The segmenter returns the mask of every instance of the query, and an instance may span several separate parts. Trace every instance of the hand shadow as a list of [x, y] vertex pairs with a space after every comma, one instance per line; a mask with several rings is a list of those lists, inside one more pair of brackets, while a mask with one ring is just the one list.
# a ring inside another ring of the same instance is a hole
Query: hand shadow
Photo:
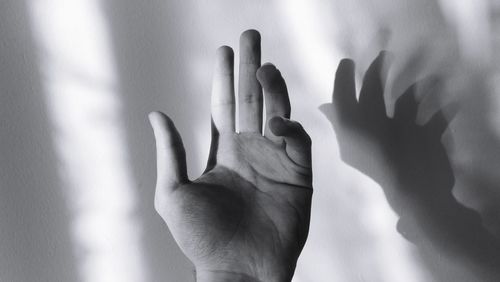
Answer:
[[366, 72], [358, 101], [356, 97], [353, 61], [346, 59], [341, 61], [337, 70], [332, 103], [323, 105], [319, 108], [331, 122], [336, 133], [342, 160], [373, 179], [381, 186], [390, 205], [400, 217], [397, 226], [398, 232], [425, 252], [436, 253], [462, 265], [466, 263], [472, 275], [481, 281], [500, 281], [500, 242], [483, 227], [480, 216], [474, 211], [467, 208], [459, 203], [452, 194], [455, 178], [445, 147], [441, 144], [441, 139], [449, 124], [445, 113], [453, 116], [456, 112], [456, 107], [451, 105], [439, 110], [423, 125], [417, 124], [416, 118], [420, 103], [423, 99], [418, 93], [427, 93], [439, 86], [440, 78], [428, 78], [410, 86], [396, 102], [394, 116], [387, 117], [384, 96], [385, 81], [388, 71], [387, 52], [381, 52]]

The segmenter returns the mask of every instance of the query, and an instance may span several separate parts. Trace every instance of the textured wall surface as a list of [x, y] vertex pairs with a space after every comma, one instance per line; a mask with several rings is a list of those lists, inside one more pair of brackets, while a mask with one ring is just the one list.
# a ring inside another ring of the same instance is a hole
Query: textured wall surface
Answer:
[[368, 65], [381, 49], [389, 49], [396, 55], [394, 73], [402, 73], [388, 96], [389, 113], [396, 98], [414, 80], [434, 72], [447, 75], [446, 89], [434, 97], [422, 111], [420, 119], [425, 119], [441, 105], [457, 100], [461, 110], [444, 139], [453, 163], [456, 179], [455, 195], [459, 201], [481, 213], [485, 225], [498, 236], [500, 228], [498, 202], [500, 198], [498, 169], [500, 165], [498, 98], [493, 95], [498, 87], [498, 7], [486, 0], [465, 1], [459, 7], [451, 0], [398, 1], [394, 0], [318, 1], [295, 0], [137, 1], [127, 0], [103, 1], [0, 1], [0, 281], [193, 281], [193, 267], [178, 248], [160, 217], [154, 211], [155, 162], [154, 141], [146, 116], [149, 111], [160, 110], [170, 115], [181, 133], [186, 147], [190, 177], [194, 178], [202, 172], [208, 155], [210, 122], [209, 108], [213, 55], [219, 45], [230, 45], [238, 52], [238, 34], [251, 27], [262, 33], [263, 61], [275, 62], [287, 81], [294, 119], [301, 121], [313, 139], [314, 180], [315, 190], [310, 234], [296, 271], [295, 282], [367, 281], [374, 282], [469, 281], [457, 267], [446, 262], [429, 260], [395, 230], [397, 218], [388, 205], [380, 188], [370, 179], [341, 162], [331, 125], [316, 108], [330, 100], [335, 69], [341, 57], [352, 57], [357, 63], [357, 74], [360, 80]]

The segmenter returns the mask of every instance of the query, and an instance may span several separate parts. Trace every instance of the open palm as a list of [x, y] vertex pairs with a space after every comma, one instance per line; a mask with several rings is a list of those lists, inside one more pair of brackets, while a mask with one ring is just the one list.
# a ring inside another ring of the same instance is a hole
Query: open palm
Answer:
[[[155, 204], [158, 211], [164, 219], [182, 250], [196, 266], [197, 272], [220, 272], [246, 276], [258, 281], [290, 281], [296, 262], [306, 240], [308, 231], [312, 190], [310, 139], [299, 124], [288, 119], [290, 115], [290, 106], [285, 83], [279, 71], [271, 64], [260, 67], [260, 35], [255, 31], [247, 31], [241, 36], [239, 95], [239, 134], [235, 130], [235, 102], [233, 80], [233, 53], [229, 47], [221, 47], [217, 53], [212, 95], [212, 144], [207, 168], [203, 175], [194, 181], [189, 181], [186, 172], [185, 155], [181, 139], [170, 119], [161, 113], [151, 113], [150, 118], [156, 135], [158, 156], [158, 178]], [[262, 134], [263, 107], [262, 102], [262, 87], [266, 96], [266, 131]]]

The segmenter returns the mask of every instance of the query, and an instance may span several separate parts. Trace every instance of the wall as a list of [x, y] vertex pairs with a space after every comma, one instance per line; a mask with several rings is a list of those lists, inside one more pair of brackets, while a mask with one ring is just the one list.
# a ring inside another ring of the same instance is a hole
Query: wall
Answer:
[[[310, 235], [297, 269], [295, 281], [460, 281], [453, 266], [428, 261], [417, 248], [400, 236], [395, 227], [397, 218], [388, 205], [380, 188], [371, 180], [340, 161], [333, 131], [316, 107], [330, 100], [334, 74], [338, 61], [346, 56], [356, 59], [359, 78], [380, 49], [388, 48], [397, 54], [395, 69], [406, 74], [388, 97], [390, 108], [399, 94], [413, 79], [431, 71], [446, 72], [451, 78], [448, 90], [431, 102], [427, 113], [450, 101], [460, 101], [462, 110], [452, 125], [455, 147], [449, 147], [457, 179], [455, 194], [461, 202], [481, 212], [484, 222], [495, 233], [498, 229], [498, 182], [496, 170], [499, 163], [497, 101], [491, 94], [496, 82], [495, 51], [495, 7], [484, 0], [484, 10], [459, 9], [445, 1], [394, 1], [386, 0], [328, 1], [156, 1], [72, 1], [63, 4], [56, 1], [1, 1], [0, 6], [0, 207], [0, 281], [193, 281], [193, 268], [177, 247], [166, 227], [153, 208], [155, 173], [154, 140], [146, 118], [148, 111], [162, 110], [172, 117], [183, 137], [187, 152], [190, 177], [194, 178], [203, 171], [209, 145], [209, 93], [214, 50], [221, 45], [230, 45], [237, 51], [238, 34], [249, 28], [261, 30], [263, 46], [263, 61], [271, 61], [279, 67], [288, 83], [294, 119], [301, 121], [314, 140], [315, 193]], [[475, 24], [477, 33], [464, 31], [464, 19]], [[492, 16], [490, 21], [481, 21], [484, 12]], [[480, 40], [481, 44], [463, 44]]]

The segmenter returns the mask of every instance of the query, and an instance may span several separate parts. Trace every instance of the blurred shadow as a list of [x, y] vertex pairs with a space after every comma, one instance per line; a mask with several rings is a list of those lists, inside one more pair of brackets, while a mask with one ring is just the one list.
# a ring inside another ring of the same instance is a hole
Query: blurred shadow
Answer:
[[0, 129], [1, 135], [0, 157], [2, 161], [0, 171], [0, 281], [79, 281], [70, 233], [70, 216], [66, 207], [63, 192], [64, 187], [58, 178], [58, 164], [53, 147], [52, 136], [54, 129], [49, 121], [38, 69], [37, 51], [34, 43], [26, 1], [1, 1], [0, 6], [0, 33], [1, 37], [0, 52]]
[[499, 218], [500, 212], [500, 192], [499, 188], [500, 178], [498, 171], [500, 164], [500, 152], [499, 148], [500, 140], [498, 133], [498, 123], [493, 116], [500, 111], [499, 105], [495, 99], [497, 89], [488, 89], [492, 76], [498, 75], [490, 70], [483, 72], [476, 72], [475, 76], [464, 80], [462, 104], [465, 118], [461, 119], [456, 128], [460, 135], [457, 134], [457, 145], [455, 146], [454, 167], [457, 179], [456, 196], [465, 203], [481, 213], [487, 226], [496, 236], [500, 236], [500, 222]]
[[[498, 281], [500, 277], [500, 240], [496, 238], [483, 226], [479, 214], [459, 203], [452, 194], [455, 178], [446, 150], [440, 140], [448, 126], [450, 117], [456, 113], [455, 105], [448, 106], [438, 111], [424, 124], [420, 125], [416, 122], [420, 104], [429, 96], [437, 95], [433, 91], [443, 90], [441, 77], [430, 77], [412, 85], [397, 99], [393, 118], [387, 116], [384, 95], [388, 64], [386, 53], [381, 53], [366, 72], [358, 101], [355, 96], [354, 77], [354, 63], [349, 60], [341, 61], [337, 72], [333, 97], [333, 104], [322, 105], [321, 109], [326, 115], [335, 129], [342, 159], [348, 164], [364, 173], [380, 184], [390, 205], [400, 217], [397, 226], [398, 231], [406, 238], [417, 245], [424, 255], [436, 261], [443, 260], [450, 263], [452, 268], [458, 267], [463, 269], [468, 277], [452, 278], [453, 274], [447, 275], [440, 274], [443, 281]], [[395, 77], [407, 76], [403, 74]]]
[[150, 281], [186, 281], [194, 279], [193, 266], [180, 250], [163, 221], [154, 209], [153, 205], [156, 170], [154, 136], [147, 120], [147, 114], [154, 110], [161, 110], [170, 116], [181, 133], [186, 148], [190, 174], [197, 173], [196, 166], [203, 163], [198, 159], [196, 150], [200, 141], [209, 145], [209, 140], [197, 140], [200, 135], [199, 128], [210, 130], [210, 117], [207, 111], [207, 120], [197, 121], [198, 114], [190, 114], [208, 108], [202, 102], [209, 102], [209, 92], [206, 93], [207, 100], [199, 99], [199, 93], [189, 93], [192, 74], [188, 71], [193, 58], [189, 56], [189, 46], [195, 46], [196, 42], [190, 42], [185, 35], [186, 30], [185, 16], [191, 14], [183, 3], [177, 3], [166, 1], [151, 1], [146, 4], [130, 0], [124, 1], [105, 1], [103, 7], [108, 21], [117, 69], [119, 84], [119, 91], [123, 105], [123, 114], [129, 152], [130, 165], [137, 181], [139, 199], [137, 203], [138, 216], [144, 227], [142, 237], [146, 260], [145, 265], [149, 267]]

